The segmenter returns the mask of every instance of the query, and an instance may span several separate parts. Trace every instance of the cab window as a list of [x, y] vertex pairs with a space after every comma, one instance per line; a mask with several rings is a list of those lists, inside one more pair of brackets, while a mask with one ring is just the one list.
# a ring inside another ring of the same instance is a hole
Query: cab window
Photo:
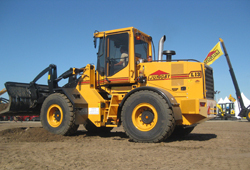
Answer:
[[129, 38], [128, 33], [121, 33], [123, 34], [111, 35], [107, 36], [107, 43], [108, 49], [107, 53], [108, 67], [108, 76], [111, 76], [115, 74], [124, 68], [128, 65], [129, 56], [128, 55], [128, 46], [129, 42], [128, 40]]
[[137, 40], [136, 38], [134, 39], [135, 45], [135, 55], [137, 60], [138, 58], [147, 60], [148, 47], [148, 43], [142, 40]]
[[99, 49], [97, 55], [98, 56], [97, 59], [98, 57], [97, 64], [97, 69], [100, 75], [103, 76], [104, 76], [105, 72], [105, 52], [104, 48], [105, 48], [104, 44], [105, 46], [104, 42], [104, 38], [100, 38], [99, 43]]

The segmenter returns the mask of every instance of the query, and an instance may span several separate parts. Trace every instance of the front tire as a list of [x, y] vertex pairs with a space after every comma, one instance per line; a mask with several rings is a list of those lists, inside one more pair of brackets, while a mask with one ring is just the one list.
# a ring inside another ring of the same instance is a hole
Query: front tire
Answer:
[[46, 98], [42, 106], [41, 110], [41, 114], [40, 116], [43, 127], [45, 129], [52, 133], [65, 136], [75, 134], [79, 126], [75, 124], [75, 114], [73, 111], [73, 107], [71, 103], [67, 97], [63, 94], [57, 93], [53, 94], [52, 94]]
[[175, 125], [174, 117], [172, 111], [166, 101], [163, 97], [156, 93], [148, 90], [145, 90], [136, 92], [129, 97], [124, 104], [122, 109], [121, 118], [124, 129], [126, 133], [133, 141], [138, 142], [146, 142], [150, 143], [155, 142], [160, 142], [164, 140], [169, 137], [172, 133], [174, 129]]

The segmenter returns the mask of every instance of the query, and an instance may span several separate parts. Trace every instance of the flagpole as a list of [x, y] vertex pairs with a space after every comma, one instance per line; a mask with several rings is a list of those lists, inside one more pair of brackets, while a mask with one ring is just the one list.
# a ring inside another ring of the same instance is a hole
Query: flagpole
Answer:
[[241, 108], [241, 112], [240, 112], [239, 116], [244, 117], [245, 115], [245, 111], [246, 109], [242, 99], [240, 90], [235, 76], [232, 66], [231, 62], [229, 58], [229, 56], [226, 49], [224, 42], [220, 37], [219, 39], [222, 45], [225, 56], [229, 67], [229, 71], [231, 75], [232, 79], [236, 92], [237, 97], [239, 101], [241, 107], [239, 108]]

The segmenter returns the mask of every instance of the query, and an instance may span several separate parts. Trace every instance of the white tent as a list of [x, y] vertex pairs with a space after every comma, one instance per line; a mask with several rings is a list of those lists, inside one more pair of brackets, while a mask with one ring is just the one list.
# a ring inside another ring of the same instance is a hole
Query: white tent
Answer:
[[221, 97], [218, 102], [218, 104], [224, 104], [224, 101]]
[[227, 98], [229, 97], [225, 97], [224, 101], [223, 99], [224, 103], [233, 103]]
[[[243, 91], [241, 94], [243, 102], [246, 108], [247, 107], [250, 105], [250, 101], [243, 93]], [[235, 117], [240, 118], [238, 115], [240, 111], [239, 104], [238, 103], [238, 99], [234, 102], [235, 108]]]
[[250, 105], [250, 101], [242, 92], [241, 95], [242, 96], [245, 107], [248, 107]]

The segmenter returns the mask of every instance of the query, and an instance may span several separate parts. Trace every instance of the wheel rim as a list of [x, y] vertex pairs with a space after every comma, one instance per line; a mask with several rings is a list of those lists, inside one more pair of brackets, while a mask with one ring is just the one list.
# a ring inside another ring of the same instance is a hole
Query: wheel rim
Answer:
[[133, 109], [132, 116], [132, 121], [134, 125], [138, 130], [143, 131], [149, 131], [153, 129], [157, 123], [158, 119], [158, 115], [156, 110], [151, 104], [147, 103], [142, 103], [138, 105]]
[[247, 117], [249, 120], [250, 118], [250, 112], [249, 110]]
[[49, 125], [53, 127], [57, 127], [61, 125], [63, 118], [63, 112], [60, 106], [56, 104], [54, 104], [50, 106], [47, 112], [47, 118]]

